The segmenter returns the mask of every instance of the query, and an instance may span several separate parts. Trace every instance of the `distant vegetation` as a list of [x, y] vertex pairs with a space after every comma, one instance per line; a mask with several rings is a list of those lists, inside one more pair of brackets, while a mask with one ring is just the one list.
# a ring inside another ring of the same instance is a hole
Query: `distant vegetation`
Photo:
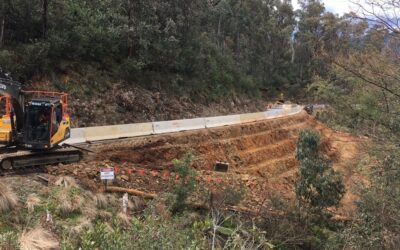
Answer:
[[189, 94], [193, 97], [206, 97], [211, 99], [238, 93], [258, 98], [263, 92], [273, 97], [282, 92], [299, 96], [304, 95], [303, 89], [318, 75], [327, 76], [329, 72], [330, 58], [324, 55], [363, 49], [366, 42], [379, 36], [374, 29], [370, 30], [365, 22], [356, 22], [348, 16], [339, 17], [327, 12], [318, 0], [301, 1], [301, 10], [294, 11], [290, 1], [274, 0], [269, 1], [213, 0], [206, 1], [184, 0], [163, 1], [123, 0], [90, 1], [72, 0], [4, 0], [0, 6], [0, 65], [22, 81], [77, 73], [81, 75], [91, 74], [90, 81], [81, 84], [93, 84], [106, 75], [115, 81], [121, 80], [142, 85], [146, 88]]

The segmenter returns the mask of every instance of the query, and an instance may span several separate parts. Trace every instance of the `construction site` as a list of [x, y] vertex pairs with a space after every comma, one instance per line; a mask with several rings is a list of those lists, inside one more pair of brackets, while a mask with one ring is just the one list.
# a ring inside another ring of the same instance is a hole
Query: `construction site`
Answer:
[[[0, 192], [0, 211], [12, 213], [0, 220], [0, 226], [7, 232], [22, 223], [33, 230], [24, 230], [22, 234], [16, 237], [22, 249], [28, 249], [32, 245], [38, 246], [31, 249], [58, 249], [63, 234], [67, 231], [69, 236], [64, 240], [74, 247], [84, 243], [83, 231], [92, 229], [94, 222], [115, 218], [126, 227], [148, 207], [155, 207], [155, 213], [164, 218], [170, 218], [170, 212], [181, 210], [196, 211], [201, 214], [218, 211], [224, 211], [260, 221], [262, 214], [282, 214], [282, 210], [276, 207], [277, 199], [283, 204], [292, 204], [296, 201], [295, 188], [299, 173], [299, 163], [295, 158], [299, 132], [311, 129], [320, 135], [319, 152], [333, 164], [333, 169], [342, 175], [345, 192], [338, 206], [328, 208], [329, 213], [338, 221], [347, 221], [355, 209], [354, 202], [357, 196], [354, 190], [360, 184], [366, 184], [365, 178], [358, 169], [363, 156], [361, 149], [368, 139], [336, 131], [315, 120], [313, 108], [283, 102], [270, 105], [260, 112], [164, 121], [75, 128], [71, 127], [68, 106], [67, 94], [58, 92], [24, 91], [18, 82], [3, 78], [1, 91], [4, 113], [0, 121], [0, 138], [4, 146], [0, 158], [2, 186]], [[167, 198], [178, 186], [186, 197], [170, 211]], [[54, 247], [40, 248], [46, 242], [45, 238], [51, 238]], [[2, 242], [1, 248], [12, 249], [11, 244]], [[28, 217], [23, 218], [25, 212]]]
[[347, 249], [400, 249], [400, 87], [400, 17], [399, 1], [260, 0], [154, 1], [5, 0], [0, 3], [0, 250], [49, 250], [224, 249]]
[[[164, 191], [169, 184], [171, 178], [177, 178], [173, 171], [173, 160], [182, 158], [186, 153], [191, 152], [194, 156], [193, 166], [196, 170], [198, 175], [197, 181], [200, 186], [208, 186], [211, 190], [223, 182], [231, 182], [235, 185], [243, 184], [245, 188], [246, 198], [241, 205], [253, 211], [257, 211], [269, 203], [264, 198], [273, 195], [290, 199], [294, 198], [293, 189], [297, 171], [297, 165], [294, 154], [298, 132], [306, 128], [313, 128], [318, 130], [323, 137], [322, 143], [324, 152], [334, 163], [335, 168], [345, 176], [345, 181], [348, 191], [339, 214], [348, 213], [352, 202], [351, 185], [360, 181], [362, 177], [356, 172], [358, 149], [362, 139], [330, 130], [302, 111], [297, 115], [269, 120], [215, 128], [148, 136], [87, 144], [83, 146], [93, 152], [81, 162], [72, 164], [46, 167], [50, 174], [58, 176], [73, 176], [90, 189], [94, 191], [101, 191], [105, 188], [99, 177], [100, 168], [113, 167], [116, 174], [116, 184], [121, 187], [135, 189], [150, 194], [156, 194]], [[214, 171], [215, 165], [218, 161], [225, 162], [230, 166], [227, 172]]]

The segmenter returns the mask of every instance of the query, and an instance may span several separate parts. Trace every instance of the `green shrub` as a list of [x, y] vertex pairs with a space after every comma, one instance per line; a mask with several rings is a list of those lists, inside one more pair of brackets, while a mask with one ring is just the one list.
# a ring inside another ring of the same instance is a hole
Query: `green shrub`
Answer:
[[326, 159], [319, 152], [320, 137], [318, 133], [312, 130], [302, 130], [297, 143], [296, 152], [296, 158], [299, 162], [299, 175], [295, 186], [296, 196], [301, 206], [305, 206], [314, 211], [319, 211], [325, 208], [338, 205], [345, 191], [341, 176], [336, 172], [332, 168], [331, 162]]
[[16, 233], [11, 231], [8, 232], [0, 234], [0, 249], [7, 250], [11, 250], [18, 249], [19, 247], [18, 238]]
[[196, 182], [196, 171], [192, 168], [191, 164], [193, 159], [193, 155], [191, 153], [187, 153], [181, 160], [174, 160], [173, 162], [174, 166], [174, 170], [176, 174], [175, 182], [173, 183], [172, 192], [175, 198], [171, 207], [172, 212], [175, 213], [181, 211], [185, 207], [185, 202], [191, 193], [195, 190]]
[[89, 250], [93, 249], [106, 250], [118, 250], [133, 249], [129, 247], [131, 244], [128, 238], [128, 235], [124, 233], [118, 225], [111, 228], [106, 225], [108, 224], [102, 223], [97, 223], [93, 229], [88, 231], [82, 236], [81, 241], [81, 246], [82, 250]]
[[[360, 198], [356, 203], [357, 207], [357, 211], [355, 219], [352, 224], [342, 235], [343, 241], [353, 249], [397, 249], [400, 243], [400, 226], [399, 228], [400, 215], [398, 211], [400, 210], [400, 156], [398, 147], [393, 147], [393, 152], [383, 151], [379, 153], [385, 154], [384, 158], [377, 166], [373, 168], [376, 171], [372, 171], [368, 187], [361, 187], [359, 194]], [[378, 148], [382, 150], [383, 146]]]
[[11, 72], [14, 79], [24, 79], [26, 80], [32, 78], [32, 77], [46, 72], [50, 63], [48, 58], [48, 54], [50, 49], [50, 45], [46, 42], [42, 42], [34, 41], [35, 42], [24, 44], [20, 44], [12, 50], [0, 50], [0, 66], [6, 70]]
[[[92, 249], [105, 250], [154, 249], [204, 249], [204, 243], [201, 238], [202, 232], [192, 226], [180, 227], [183, 223], [182, 220], [188, 220], [183, 216], [165, 219], [151, 214], [151, 207], [140, 217], [133, 217], [129, 228], [122, 231], [120, 225], [116, 223], [109, 224], [98, 222], [94, 228], [82, 235], [81, 240], [81, 246], [82, 250]], [[195, 222], [190, 221], [191, 225]]]

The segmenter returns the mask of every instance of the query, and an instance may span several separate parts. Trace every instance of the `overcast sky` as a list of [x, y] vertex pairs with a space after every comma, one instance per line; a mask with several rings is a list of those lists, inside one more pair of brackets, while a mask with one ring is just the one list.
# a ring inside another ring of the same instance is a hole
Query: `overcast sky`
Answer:
[[[356, 8], [351, 4], [350, 0], [321, 0], [321, 2], [323, 2], [327, 11], [341, 15], [348, 12], [356, 10]], [[298, 9], [299, 7], [297, 0], [292, 0], [292, 1], [294, 8], [294, 9]]]

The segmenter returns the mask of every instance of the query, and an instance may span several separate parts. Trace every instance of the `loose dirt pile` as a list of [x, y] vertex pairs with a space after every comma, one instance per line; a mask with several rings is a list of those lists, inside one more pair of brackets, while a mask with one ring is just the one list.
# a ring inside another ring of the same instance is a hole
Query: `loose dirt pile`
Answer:
[[[193, 164], [198, 173], [197, 180], [200, 186], [204, 187], [208, 190], [216, 189], [231, 185], [238, 187], [243, 186], [246, 195], [241, 205], [253, 209], [259, 209], [270, 201], [267, 197], [276, 196], [286, 199], [294, 198], [294, 183], [297, 171], [297, 163], [294, 157], [295, 146], [299, 131], [306, 128], [314, 128], [321, 132], [323, 150], [334, 162], [334, 166], [344, 174], [344, 180], [348, 191], [351, 191], [351, 184], [360, 180], [360, 176], [355, 173], [353, 168], [357, 162], [351, 162], [356, 157], [361, 139], [355, 138], [345, 134], [337, 133], [325, 127], [303, 112], [296, 116], [232, 126], [136, 138], [101, 144], [93, 144], [89, 148], [97, 153], [77, 164], [54, 167], [48, 167], [50, 173], [61, 175], [72, 175], [81, 180], [83, 184], [93, 189], [99, 189], [103, 186], [99, 179], [99, 168], [107, 166], [114, 167], [117, 173], [116, 185], [154, 193], [165, 191], [171, 182], [180, 178], [172, 170], [172, 160], [181, 158], [186, 152], [191, 152], [195, 157]], [[225, 173], [212, 171], [216, 161], [224, 161], [229, 163], [229, 170]], [[348, 192], [343, 204], [349, 207], [340, 212], [346, 212], [351, 210], [351, 202], [355, 196]]]

